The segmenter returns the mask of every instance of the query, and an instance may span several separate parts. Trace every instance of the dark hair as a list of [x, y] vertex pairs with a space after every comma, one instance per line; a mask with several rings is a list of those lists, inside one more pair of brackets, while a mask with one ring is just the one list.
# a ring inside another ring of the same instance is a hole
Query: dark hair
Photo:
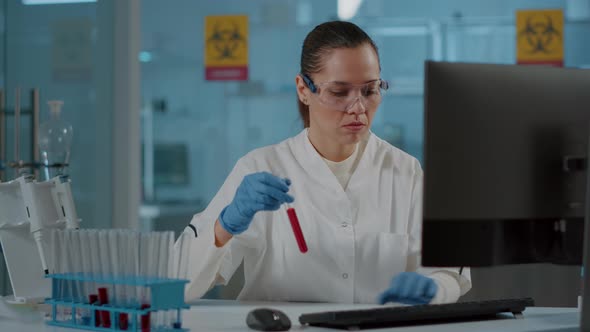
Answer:
[[[341, 21], [332, 21], [323, 23], [315, 27], [306, 37], [303, 43], [302, 48], [300, 64], [300, 73], [308, 75], [322, 71], [323, 57], [335, 49], [342, 48], [355, 48], [365, 44], [371, 45], [378, 57], [378, 49], [374, 42], [363, 30], [353, 23]], [[310, 123], [309, 114], [309, 107], [301, 102], [298, 97], [298, 107], [301, 118], [305, 128], [309, 127]]]

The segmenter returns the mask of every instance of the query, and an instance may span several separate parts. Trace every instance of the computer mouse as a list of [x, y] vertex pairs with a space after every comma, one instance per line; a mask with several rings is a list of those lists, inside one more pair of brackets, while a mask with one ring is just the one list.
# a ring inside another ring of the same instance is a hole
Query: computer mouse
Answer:
[[246, 322], [249, 328], [260, 331], [288, 331], [291, 327], [291, 322], [287, 315], [281, 311], [276, 309], [266, 308], [258, 308], [249, 312], [246, 319]]

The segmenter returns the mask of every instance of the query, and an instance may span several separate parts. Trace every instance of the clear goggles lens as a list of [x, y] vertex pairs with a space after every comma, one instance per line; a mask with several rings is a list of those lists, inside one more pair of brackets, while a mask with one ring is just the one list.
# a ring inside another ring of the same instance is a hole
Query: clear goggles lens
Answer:
[[312, 92], [315, 93], [321, 103], [338, 110], [347, 111], [359, 101], [366, 107], [371, 107], [378, 106], [382, 99], [383, 92], [389, 88], [388, 82], [381, 79], [362, 84], [353, 84], [338, 82], [327, 82], [318, 84], [314, 84], [306, 75], [301, 75]]

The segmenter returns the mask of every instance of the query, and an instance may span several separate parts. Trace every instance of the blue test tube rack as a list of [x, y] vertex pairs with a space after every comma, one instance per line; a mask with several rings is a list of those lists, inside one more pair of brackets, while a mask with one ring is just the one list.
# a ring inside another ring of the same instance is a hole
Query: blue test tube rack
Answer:
[[[160, 311], [177, 310], [176, 321], [172, 328], [151, 327], [150, 331], [175, 332], [186, 332], [190, 330], [182, 328], [181, 310], [191, 307], [184, 302], [184, 289], [189, 280], [158, 278], [136, 278], [132, 277], [120, 278], [89, 277], [81, 273], [71, 273], [67, 274], [52, 274], [45, 276], [52, 279], [52, 296], [44, 301], [51, 306], [51, 319], [45, 322], [49, 325], [95, 331], [145, 331], [138, 321], [142, 316]], [[124, 307], [107, 304], [103, 305], [97, 303], [83, 303], [72, 300], [77, 297], [71, 294], [62, 299], [60, 295], [61, 290], [60, 285], [64, 282], [91, 282], [102, 285], [115, 286], [113, 285], [143, 287], [149, 290], [149, 308]], [[96, 316], [94, 312], [108, 311], [112, 317], [110, 327], [96, 326]], [[58, 307], [71, 309], [71, 318], [59, 320], [57, 316]], [[120, 329], [119, 314], [128, 314], [128, 325], [126, 329]], [[88, 320], [82, 319], [79, 314], [84, 310], [91, 312]]]

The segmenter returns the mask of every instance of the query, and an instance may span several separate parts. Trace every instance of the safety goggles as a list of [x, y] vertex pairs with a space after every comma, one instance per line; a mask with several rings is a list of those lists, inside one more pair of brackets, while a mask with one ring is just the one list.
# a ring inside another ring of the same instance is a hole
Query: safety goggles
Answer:
[[362, 103], [364, 107], [374, 107], [379, 105], [382, 99], [383, 91], [388, 90], [389, 84], [387, 81], [380, 79], [361, 84], [354, 84], [342, 82], [334, 82], [314, 83], [308, 75], [304, 74], [300, 75], [311, 92], [315, 94], [321, 103], [336, 110], [347, 112], [358, 102]]

